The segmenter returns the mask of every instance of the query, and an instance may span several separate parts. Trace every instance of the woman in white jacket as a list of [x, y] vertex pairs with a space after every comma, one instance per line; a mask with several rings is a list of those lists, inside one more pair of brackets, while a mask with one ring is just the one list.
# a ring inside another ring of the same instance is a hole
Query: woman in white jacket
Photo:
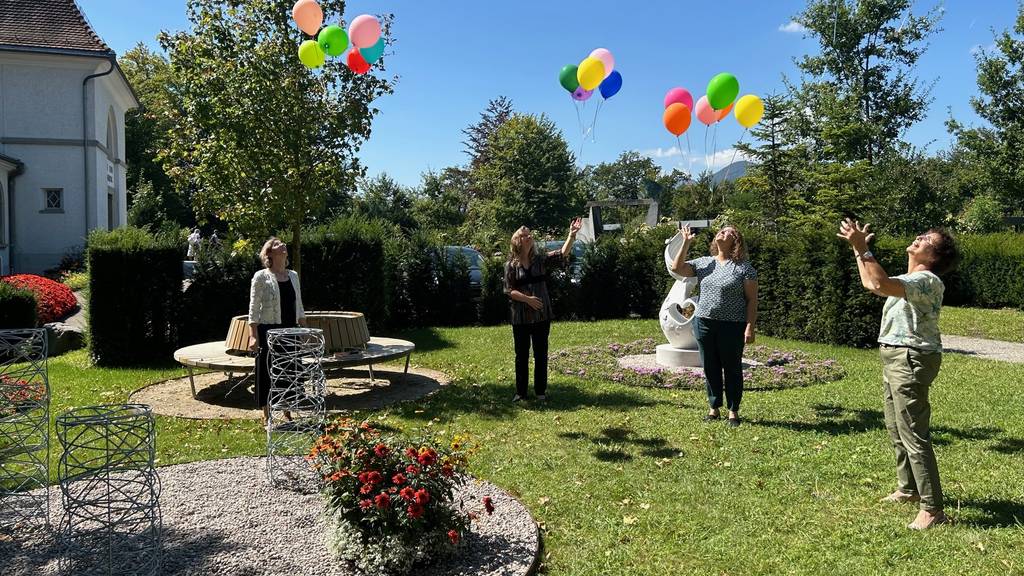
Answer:
[[267, 345], [267, 333], [270, 329], [295, 327], [306, 323], [298, 275], [293, 270], [287, 269], [287, 245], [276, 237], [271, 237], [263, 246], [260, 252], [260, 258], [265, 268], [254, 273], [250, 290], [249, 319], [250, 330], [249, 349], [257, 351], [255, 396], [257, 404], [264, 411], [264, 424], [269, 418], [268, 396], [270, 387], [269, 366], [269, 349]]

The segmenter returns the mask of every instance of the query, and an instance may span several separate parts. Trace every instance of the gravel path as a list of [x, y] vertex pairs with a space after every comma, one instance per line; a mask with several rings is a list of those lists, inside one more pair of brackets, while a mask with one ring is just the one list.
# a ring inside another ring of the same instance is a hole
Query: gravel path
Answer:
[[942, 334], [942, 343], [945, 352], [969, 355], [984, 359], [995, 360], [1013, 363], [1024, 363], [1024, 343], [1018, 343], [960, 336]]
[[[163, 575], [355, 576], [354, 570], [331, 556], [325, 544], [326, 522], [321, 518], [322, 502], [319, 495], [272, 488], [266, 483], [264, 458], [238, 458], [177, 465], [159, 468], [162, 491], [160, 499], [163, 522]], [[438, 565], [415, 570], [415, 574], [427, 576], [482, 575], [520, 576], [529, 574], [539, 550], [538, 528], [524, 505], [499, 488], [483, 481], [472, 481], [458, 493], [467, 510], [480, 511], [482, 496], [491, 496], [497, 506], [493, 515], [480, 514], [458, 554]], [[50, 533], [0, 535], [0, 572], [7, 576], [55, 576], [58, 552]], [[60, 490], [51, 491], [51, 520], [60, 519]]]

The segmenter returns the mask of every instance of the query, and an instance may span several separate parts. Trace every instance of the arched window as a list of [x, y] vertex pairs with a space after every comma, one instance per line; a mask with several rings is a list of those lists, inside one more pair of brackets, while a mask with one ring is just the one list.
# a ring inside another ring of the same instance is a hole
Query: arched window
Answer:
[[108, 161], [114, 162], [118, 157], [119, 151], [117, 119], [112, 106], [108, 113], [106, 144]]

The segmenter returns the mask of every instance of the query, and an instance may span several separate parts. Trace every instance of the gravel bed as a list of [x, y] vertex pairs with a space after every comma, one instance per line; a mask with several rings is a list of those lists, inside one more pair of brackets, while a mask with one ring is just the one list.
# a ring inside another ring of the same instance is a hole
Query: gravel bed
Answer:
[[[620, 367], [627, 369], [658, 369], [669, 370], [678, 373], [682, 373], [691, 372], [703, 375], [703, 367], [680, 367], [672, 368], [660, 365], [656, 360], [656, 354], [641, 354], [624, 356], [617, 359]], [[745, 369], [762, 365], [758, 361], [745, 357], [742, 361], [743, 368]]]
[[961, 336], [942, 334], [942, 343], [945, 352], [974, 356], [980, 358], [1015, 363], [1024, 363], [1024, 343], [1009, 342]]
[[[265, 473], [265, 459], [249, 457], [191, 463], [158, 468], [162, 489], [160, 500], [163, 523], [163, 575], [255, 575], [353, 576], [357, 574], [349, 565], [334, 558], [326, 548], [326, 521], [320, 516], [323, 509], [320, 495], [308, 490], [300, 492], [268, 486]], [[482, 481], [471, 481], [456, 495], [466, 510], [481, 512], [458, 553], [436, 565], [415, 569], [414, 574], [427, 576], [482, 575], [516, 576], [530, 574], [540, 546], [537, 527], [529, 512], [520, 502], [496, 486]], [[58, 550], [51, 533], [23, 531], [0, 535], [0, 571], [5, 575], [57, 575]], [[51, 520], [56, 524], [61, 513], [59, 488], [51, 490]], [[497, 508], [492, 516], [482, 513], [482, 496], [491, 496]]]

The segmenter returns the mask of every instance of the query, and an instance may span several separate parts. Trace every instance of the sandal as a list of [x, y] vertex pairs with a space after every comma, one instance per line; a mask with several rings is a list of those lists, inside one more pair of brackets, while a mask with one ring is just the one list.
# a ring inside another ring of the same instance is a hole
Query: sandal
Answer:
[[920, 501], [920, 496], [916, 494], [910, 494], [897, 490], [891, 494], [880, 499], [880, 502], [889, 503], [912, 503]]

